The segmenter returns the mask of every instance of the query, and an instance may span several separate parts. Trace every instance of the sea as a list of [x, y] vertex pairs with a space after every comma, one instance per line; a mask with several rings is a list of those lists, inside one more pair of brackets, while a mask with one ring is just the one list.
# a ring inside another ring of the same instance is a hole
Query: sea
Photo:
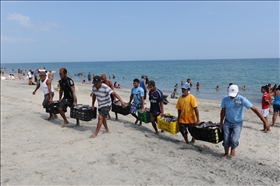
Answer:
[[[55, 80], [59, 80], [59, 69], [63, 67], [68, 70], [68, 76], [72, 78], [78, 86], [85, 79], [87, 83], [87, 74], [90, 73], [95, 75], [106, 74], [108, 80], [112, 81], [112, 83], [116, 82], [123, 88], [132, 88], [133, 84], [133, 79], [138, 78], [140, 79], [142, 75], [148, 76], [149, 80], [154, 80], [158, 89], [167, 95], [171, 94], [176, 83], [178, 86], [177, 92], [181, 94], [181, 81], [185, 82], [189, 77], [193, 85], [190, 92], [198, 98], [213, 100], [221, 100], [227, 93], [227, 86], [231, 83], [238, 85], [240, 90], [239, 93], [244, 96], [254, 104], [260, 104], [262, 95], [260, 87], [270, 83], [272, 87], [276, 84], [280, 84], [280, 58], [264, 58], [260, 59], [226, 59], [192, 60], [167, 60], [123, 61], [91, 62], [63, 62], [17, 63], [1, 63], [1, 67], [5, 69], [5, 75], [12, 73], [17, 73], [17, 69], [28, 70], [34, 70], [42, 68], [48, 70], [56, 71], [55, 76]], [[199, 90], [196, 90], [196, 83], [199, 82], [200, 86]], [[244, 85], [248, 88], [245, 91], [241, 89]], [[216, 86], [220, 86], [220, 90], [215, 90]], [[81, 77], [76, 75], [80, 73], [84, 75]]]

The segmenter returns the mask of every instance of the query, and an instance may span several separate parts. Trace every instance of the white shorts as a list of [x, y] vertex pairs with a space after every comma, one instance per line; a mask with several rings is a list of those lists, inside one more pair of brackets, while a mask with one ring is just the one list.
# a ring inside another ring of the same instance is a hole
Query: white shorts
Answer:
[[270, 108], [266, 108], [268, 109], [263, 109], [261, 110], [262, 112], [263, 117], [267, 117], [269, 114], [269, 112]]

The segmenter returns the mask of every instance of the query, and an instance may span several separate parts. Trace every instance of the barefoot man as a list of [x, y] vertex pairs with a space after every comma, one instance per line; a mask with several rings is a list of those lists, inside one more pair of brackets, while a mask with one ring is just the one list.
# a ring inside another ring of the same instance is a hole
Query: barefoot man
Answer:
[[158, 134], [158, 131], [156, 123], [157, 121], [157, 116], [161, 115], [161, 117], [164, 113], [163, 101], [164, 101], [163, 97], [163, 93], [157, 88], [155, 82], [152, 80], [150, 80], [148, 85], [149, 91], [150, 109], [150, 118], [151, 122], [156, 134]]
[[[77, 104], [77, 99], [75, 91], [74, 81], [71, 78], [67, 77], [67, 69], [65, 68], [61, 68], [59, 72], [60, 78], [61, 78], [59, 81], [60, 88], [59, 93], [59, 99], [58, 110], [64, 121], [62, 127], [64, 127], [69, 123], [65, 115], [65, 109], [66, 111], [67, 107], [76, 106]], [[63, 99], [61, 99], [62, 97], [62, 95], [64, 95]]]
[[[182, 90], [182, 96], [179, 97], [176, 106], [177, 111], [178, 109], [178, 119], [179, 129], [187, 145], [188, 144], [190, 143], [188, 140], [188, 130], [191, 134], [191, 131], [195, 124], [199, 124], [200, 123], [199, 116], [199, 112], [197, 102], [195, 96], [190, 93], [190, 85], [188, 84], [183, 84], [181, 88]], [[191, 144], [195, 142], [195, 138], [193, 136], [191, 142]]]
[[94, 105], [97, 98], [98, 102], [98, 113], [99, 111], [98, 119], [98, 123], [95, 132], [89, 137], [93, 138], [97, 137], [97, 136], [102, 125], [103, 124], [105, 128], [105, 130], [102, 134], [110, 132], [109, 131], [106, 118], [111, 108], [112, 102], [110, 94], [111, 96], [111, 94], [119, 100], [120, 100], [121, 104], [124, 109], [126, 105], [125, 104], [117, 93], [112, 90], [109, 86], [104, 83], [102, 83], [102, 80], [100, 76], [94, 76], [93, 79], [93, 86], [91, 95], [92, 97], [92, 110], [96, 109], [94, 107]]
[[223, 157], [223, 158], [227, 158], [229, 154], [229, 150], [231, 147], [231, 151], [230, 155], [234, 157], [236, 153], [235, 150], [236, 148], [239, 144], [239, 140], [243, 123], [244, 116], [243, 113], [243, 109], [244, 105], [247, 109], [251, 109], [262, 121], [264, 125], [265, 127], [266, 125], [265, 131], [269, 131], [269, 125], [267, 121], [258, 110], [255, 106], [254, 107], [250, 101], [249, 101], [244, 97], [238, 94], [239, 92], [238, 86], [233, 84], [229, 86], [228, 91], [228, 96], [224, 97], [221, 104], [222, 110], [221, 108], [220, 117], [220, 126], [221, 130], [223, 127], [224, 139], [223, 144], [225, 153]]
[[[33, 95], [35, 95], [37, 90], [38, 90], [40, 86], [44, 94], [44, 99], [42, 104], [44, 109], [45, 108], [46, 108], [50, 102], [53, 102], [54, 90], [50, 80], [46, 78], [46, 72], [43, 72], [43, 71], [39, 73], [39, 77], [40, 77], [39, 83], [37, 83], [37, 85], [34, 91], [33, 90]], [[48, 119], [49, 120], [54, 117], [55, 118], [57, 118], [56, 114], [49, 113], [50, 115]]]

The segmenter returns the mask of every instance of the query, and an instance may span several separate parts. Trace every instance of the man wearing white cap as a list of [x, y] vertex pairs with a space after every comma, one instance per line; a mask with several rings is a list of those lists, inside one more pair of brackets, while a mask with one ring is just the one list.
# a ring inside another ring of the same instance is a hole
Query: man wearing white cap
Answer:
[[242, 96], [238, 94], [239, 92], [238, 86], [233, 84], [229, 86], [228, 91], [228, 96], [224, 97], [221, 104], [222, 110], [221, 108], [220, 117], [220, 128], [223, 128], [224, 138], [223, 144], [225, 152], [223, 158], [227, 158], [229, 154], [229, 148], [231, 148], [231, 152], [230, 154], [231, 156], [235, 156], [235, 150], [236, 148], [239, 144], [239, 140], [243, 123], [244, 116], [243, 113], [243, 109], [244, 105], [247, 109], [251, 109], [262, 121], [266, 127], [265, 131], [269, 131], [269, 125], [265, 119], [255, 106], [253, 106], [251, 102], [249, 100]]
[[[34, 91], [33, 90], [33, 95], [35, 95], [37, 90], [38, 90], [40, 86], [44, 94], [44, 99], [42, 104], [44, 108], [48, 107], [48, 104], [53, 101], [54, 94], [54, 90], [50, 80], [46, 78], [46, 72], [42, 71], [39, 74], [40, 79], [39, 82], [36, 87]], [[53, 118], [57, 118], [57, 115], [55, 114], [49, 113], [50, 115], [48, 119], [49, 120]]]

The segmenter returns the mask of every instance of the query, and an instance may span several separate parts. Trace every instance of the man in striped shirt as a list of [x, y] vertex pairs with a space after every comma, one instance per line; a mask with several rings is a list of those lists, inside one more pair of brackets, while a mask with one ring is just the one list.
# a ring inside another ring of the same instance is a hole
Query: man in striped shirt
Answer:
[[112, 90], [109, 86], [103, 83], [100, 76], [94, 76], [93, 79], [93, 83], [94, 85], [92, 89], [92, 95], [91, 93], [92, 99], [92, 110], [94, 110], [94, 105], [97, 98], [98, 102], [98, 113], [99, 111], [98, 119], [98, 123], [95, 132], [91, 135], [91, 139], [92, 138], [98, 137], [97, 136], [102, 124], [104, 125], [105, 129], [106, 130], [102, 133], [108, 133], [109, 131], [107, 124], [106, 117], [108, 115], [111, 108], [112, 103], [110, 95], [112, 94], [115, 97], [120, 101], [123, 107], [127, 106], [125, 104], [117, 93]]

